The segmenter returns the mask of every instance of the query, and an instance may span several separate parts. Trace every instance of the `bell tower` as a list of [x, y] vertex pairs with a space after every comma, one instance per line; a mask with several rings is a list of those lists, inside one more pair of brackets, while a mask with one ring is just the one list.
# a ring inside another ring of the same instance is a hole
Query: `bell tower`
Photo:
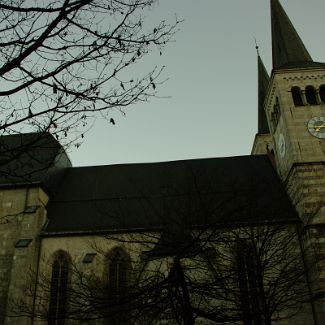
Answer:
[[272, 48], [273, 67], [264, 102], [264, 110], [272, 140], [277, 170], [287, 189], [304, 223], [315, 223], [324, 225], [325, 231], [325, 213], [320, 213], [319, 218], [315, 216], [322, 210], [325, 191], [325, 63], [314, 62], [278, 0], [271, 0]]
[[259, 54], [258, 56], [258, 133], [255, 138], [252, 154], [260, 154], [271, 153], [274, 158], [276, 168], [290, 195], [301, 217], [304, 222], [311, 222], [323, 224], [325, 229], [325, 212], [317, 217], [311, 215], [311, 210], [318, 208], [319, 212], [325, 204], [325, 64], [313, 61], [302, 41], [278, 0], [271, 0], [272, 46], [273, 69], [270, 78], [268, 75]]
[[[273, 68], [262, 103], [259, 90], [259, 132], [255, 138], [252, 154], [259, 154], [266, 153], [271, 147], [277, 171], [285, 186], [289, 195], [299, 214], [302, 221], [304, 233], [308, 239], [305, 244], [318, 250], [317, 254], [325, 255], [325, 64], [313, 61], [306, 48], [283, 8], [278, 0], [271, 0], [272, 50]], [[313, 299], [317, 307], [317, 312], [319, 319], [319, 324], [323, 324], [325, 313], [325, 274], [324, 269], [317, 274], [319, 286], [315, 290]], [[260, 131], [260, 117], [268, 124], [263, 130], [263, 135]], [[265, 76], [264, 78], [264, 86], [259, 77], [259, 87], [265, 88]], [[261, 109], [266, 115], [260, 114]]]

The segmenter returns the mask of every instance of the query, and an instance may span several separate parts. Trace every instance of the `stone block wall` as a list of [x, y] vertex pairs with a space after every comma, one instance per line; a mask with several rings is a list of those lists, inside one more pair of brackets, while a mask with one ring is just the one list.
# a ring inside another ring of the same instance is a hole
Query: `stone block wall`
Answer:
[[[49, 303], [52, 267], [56, 254], [61, 251], [68, 255], [71, 265], [69, 272], [69, 278], [70, 286], [76, 286], [71, 289], [78, 293], [82, 288], [76, 287], [78, 282], [77, 277], [82, 274], [86, 279], [91, 275], [98, 279], [98, 286], [100, 289], [107, 274], [108, 261], [107, 257], [112, 250], [117, 247], [121, 247], [130, 257], [130, 264], [131, 274], [139, 274], [141, 269], [141, 253], [144, 247], [139, 243], [133, 242], [130, 238], [131, 234], [125, 234], [113, 235], [117, 239], [108, 238], [104, 235], [97, 235], [77, 234], [75, 235], [43, 237], [41, 243], [39, 267], [38, 273], [39, 281], [36, 295], [37, 299], [35, 307], [35, 315], [34, 324], [41, 325], [47, 324], [47, 321], [41, 319], [47, 312], [49, 308]], [[106, 321], [102, 319], [97, 320], [83, 321], [84, 324], [101, 325]], [[93, 260], [87, 264], [82, 261], [87, 254], [94, 254]], [[79, 324], [81, 320], [73, 320], [69, 319], [64, 323], [68, 325]]]
[[[46, 220], [45, 204], [47, 203], [47, 196], [41, 188], [37, 187], [30, 187], [28, 188], [5, 188], [0, 190], [0, 278], [0, 303], [1, 307], [0, 314], [0, 324], [30, 324], [30, 320], [24, 319], [16, 319], [7, 316], [13, 315], [12, 307], [19, 301], [24, 301], [27, 299], [26, 290], [31, 288], [30, 278], [27, 276], [32, 269], [36, 267], [39, 247], [38, 238], [40, 232]], [[32, 240], [26, 247], [16, 247], [19, 240], [26, 239]]]

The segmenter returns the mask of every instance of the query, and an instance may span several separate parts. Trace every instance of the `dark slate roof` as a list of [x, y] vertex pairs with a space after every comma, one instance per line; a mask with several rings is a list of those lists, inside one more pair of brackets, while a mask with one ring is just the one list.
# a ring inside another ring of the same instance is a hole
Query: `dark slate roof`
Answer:
[[264, 107], [264, 103], [268, 86], [270, 79], [270, 78], [262, 61], [259, 55], [258, 56], [258, 134], [268, 134], [269, 132], [269, 128], [268, 124]]
[[271, 12], [272, 34], [272, 49], [273, 65], [273, 69], [277, 69], [290, 66], [294, 63], [295, 67], [299, 67], [303, 63], [310, 65], [313, 61], [311, 57], [299, 36], [286, 13], [281, 5], [278, 0], [271, 0]]
[[203, 252], [200, 241], [192, 235], [191, 235], [189, 230], [179, 227], [170, 230], [170, 227], [163, 230], [159, 239], [155, 245], [151, 250], [147, 251], [143, 251], [143, 256], [147, 259], [152, 259], [164, 257], [169, 256], [175, 256], [192, 257], [197, 255]]
[[25, 134], [18, 134], [3, 136], [0, 137], [0, 186], [12, 186], [33, 184], [38, 183], [43, 183], [44, 187], [52, 185], [52, 175], [54, 175], [53, 180], [58, 178], [57, 173], [61, 170], [67, 167], [71, 167], [71, 164], [61, 145], [55, 140], [51, 134], [47, 133], [29, 133]]
[[267, 156], [238, 156], [240, 157], [200, 159], [155, 163], [129, 164], [89, 167], [68, 168], [56, 196], [51, 198], [47, 207], [49, 222], [44, 233], [49, 235], [70, 233], [91, 232], [130, 231], [166, 227], [172, 224], [176, 227], [186, 225], [225, 225], [242, 224], [270, 221], [282, 221], [286, 222], [297, 220], [297, 216], [279, 179]]

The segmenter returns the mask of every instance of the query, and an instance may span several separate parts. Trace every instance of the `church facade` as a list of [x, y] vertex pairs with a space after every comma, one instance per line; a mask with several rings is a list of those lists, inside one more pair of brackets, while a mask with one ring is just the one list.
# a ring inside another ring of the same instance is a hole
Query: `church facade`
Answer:
[[0, 240], [0, 324], [192, 324], [323, 324], [325, 320], [325, 272], [322, 259], [325, 252], [325, 102], [325, 63], [314, 62], [278, 0], [271, 0], [273, 68], [270, 77], [258, 55], [258, 128], [251, 155], [238, 157], [199, 159], [169, 162], [83, 167], [72, 167], [66, 152], [50, 134], [25, 134], [1, 137], [0, 142]]

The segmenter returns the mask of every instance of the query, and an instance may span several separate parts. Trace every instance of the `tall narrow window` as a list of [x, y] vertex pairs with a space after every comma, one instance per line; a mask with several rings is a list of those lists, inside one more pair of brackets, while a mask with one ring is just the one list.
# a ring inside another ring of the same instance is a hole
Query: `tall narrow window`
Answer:
[[301, 91], [299, 87], [292, 87], [291, 91], [293, 100], [295, 106], [303, 106], [303, 103], [301, 95]]
[[271, 120], [273, 132], [275, 132], [276, 129], [281, 115], [280, 105], [278, 97], [276, 97], [276, 100], [274, 105], [273, 106], [273, 111], [271, 113]]
[[316, 92], [314, 87], [312, 86], [307, 86], [305, 90], [306, 100], [308, 104], [313, 105], [317, 105]]
[[109, 256], [109, 269], [108, 267], [109, 277], [108, 282], [109, 288], [113, 293], [118, 295], [122, 294], [125, 288], [127, 283], [128, 263], [128, 257], [126, 253], [120, 248], [115, 248]]
[[68, 279], [69, 267], [69, 258], [68, 254], [60, 250], [56, 255], [53, 262], [52, 267], [52, 272], [50, 292], [49, 312], [49, 316], [48, 325], [63, 325], [66, 314], [67, 294]]
[[258, 325], [262, 324], [260, 307], [259, 302], [259, 295], [257, 275], [257, 269], [255, 264], [255, 260], [252, 248], [248, 244], [243, 241], [237, 244], [237, 250], [236, 255], [238, 278], [239, 291], [240, 295], [241, 307], [243, 318], [243, 325]]
[[107, 256], [108, 262], [108, 295], [109, 299], [108, 302], [111, 306], [107, 306], [113, 315], [109, 315], [109, 319], [108, 324], [112, 325], [116, 325], [127, 324], [126, 322], [128, 309], [126, 296], [127, 292], [127, 288], [130, 266], [130, 259], [127, 253], [121, 248], [117, 247], [112, 250]]
[[321, 101], [321, 102], [325, 104], [325, 85], [321, 85], [319, 89], [319, 93]]

